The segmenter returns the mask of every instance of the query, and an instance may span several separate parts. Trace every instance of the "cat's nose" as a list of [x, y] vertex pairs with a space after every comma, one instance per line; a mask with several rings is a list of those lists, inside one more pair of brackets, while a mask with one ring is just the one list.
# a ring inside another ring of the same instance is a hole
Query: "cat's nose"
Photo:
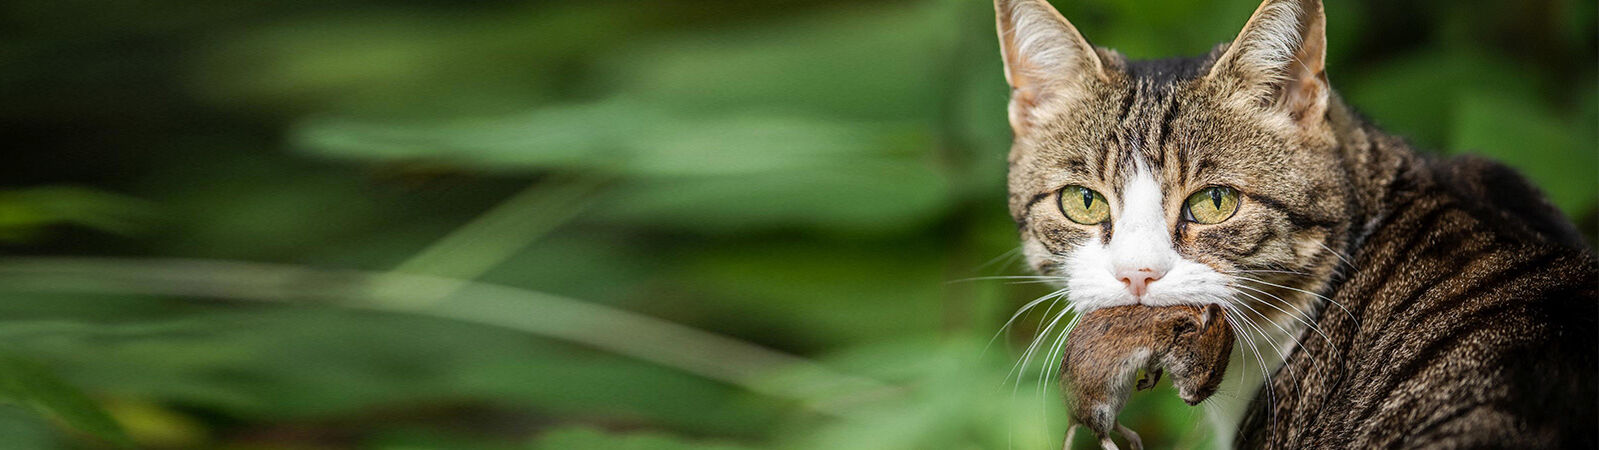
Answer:
[[1145, 267], [1147, 268], [1125, 269], [1118, 271], [1117, 277], [1135, 297], [1141, 297], [1147, 292], [1149, 284], [1161, 278], [1165, 272], [1164, 270], [1159, 271]]

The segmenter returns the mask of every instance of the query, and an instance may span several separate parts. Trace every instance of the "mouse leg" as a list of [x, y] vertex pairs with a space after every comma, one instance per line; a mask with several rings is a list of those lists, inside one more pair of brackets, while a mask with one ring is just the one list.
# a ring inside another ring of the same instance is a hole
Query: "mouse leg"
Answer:
[[1145, 376], [1138, 381], [1136, 388], [1138, 390], [1145, 390], [1153, 388], [1156, 386], [1163, 372], [1163, 369], [1156, 369], [1152, 371], [1146, 371]]
[[1064, 444], [1063, 445], [1062, 450], [1070, 450], [1073, 439], [1075, 433], [1080, 426], [1076, 424], [1074, 424], [1069, 426], [1065, 436]]
[[[1111, 435], [1118, 432], [1114, 427], [1106, 427], [1108, 430], [1102, 433], [1096, 431], [1096, 435], [1099, 439], [1101, 450], [1119, 450], [1119, 448], [1114, 441]], [[1111, 425], [1115, 425], [1113, 421]]]
[[1129, 443], [1132, 450], [1142, 450], [1143, 446], [1139, 435], [1126, 427], [1118, 423], [1116, 426], [1116, 430], [1123, 435], [1123, 436]]

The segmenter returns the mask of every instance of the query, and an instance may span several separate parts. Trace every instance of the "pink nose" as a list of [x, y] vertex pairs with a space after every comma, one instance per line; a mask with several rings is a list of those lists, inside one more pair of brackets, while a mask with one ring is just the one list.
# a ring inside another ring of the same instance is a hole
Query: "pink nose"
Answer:
[[1118, 273], [1118, 279], [1124, 283], [1130, 293], [1137, 297], [1142, 297], [1147, 291], [1149, 284], [1159, 279], [1164, 275], [1164, 271], [1158, 271], [1148, 268], [1141, 268], [1134, 270], [1120, 270]]

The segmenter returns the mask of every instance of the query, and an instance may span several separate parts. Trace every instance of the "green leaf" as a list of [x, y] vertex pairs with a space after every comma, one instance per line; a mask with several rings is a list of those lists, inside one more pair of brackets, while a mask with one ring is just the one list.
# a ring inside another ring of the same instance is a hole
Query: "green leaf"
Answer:
[[738, 335], [769, 335], [787, 336], [809, 345], [836, 347], [937, 330], [946, 318], [929, 312], [943, 309], [941, 293], [947, 279], [940, 248], [930, 245], [913, 246], [859, 242], [787, 244], [748, 242], [733, 247], [687, 252], [679, 261], [680, 269], [671, 282], [696, 300], [677, 308], [724, 319], [716, 321], [718, 327]]
[[22, 407], [58, 420], [74, 430], [86, 433], [121, 446], [126, 446], [131, 443], [120, 425], [86, 395], [75, 387], [60, 379], [44, 365], [15, 355], [0, 353], [0, 402]]
[[531, 448], [535, 450], [584, 450], [588, 449], [625, 450], [750, 450], [755, 447], [708, 441], [697, 441], [662, 433], [640, 433], [612, 434], [585, 427], [570, 427], [552, 430], [543, 434], [532, 442]]
[[1599, 181], [1593, 175], [1599, 171], [1599, 154], [1590, 146], [1579, 146], [1580, 142], [1591, 142], [1584, 127], [1568, 122], [1559, 115], [1543, 107], [1531, 98], [1514, 96], [1501, 91], [1483, 90], [1464, 93], [1459, 99], [1451, 142], [1451, 146], [1460, 151], [1485, 155], [1518, 169], [1544, 191], [1551, 201], [1570, 216], [1580, 214], [1594, 203]]
[[294, 130], [297, 148], [317, 156], [364, 161], [433, 160], [482, 170], [589, 169], [634, 176], [701, 176], [754, 173], [814, 166], [820, 163], [852, 161], [860, 157], [911, 157], [927, 147], [928, 129], [899, 123], [873, 123], [804, 115], [738, 111], [709, 114], [687, 114], [659, 104], [620, 99], [592, 103], [546, 106], [520, 114], [405, 123], [343, 118], [304, 121]]
[[57, 225], [76, 225], [101, 231], [125, 235], [136, 233], [153, 221], [150, 206], [142, 200], [85, 188], [68, 186], [44, 186], [21, 189], [0, 191], [0, 241], [23, 240], [45, 227]]
[[944, 210], [951, 195], [946, 177], [923, 155], [934, 146], [931, 129], [909, 123], [876, 123], [800, 115], [747, 112], [684, 115], [654, 104], [612, 99], [592, 104], [550, 106], [518, 115], [411, 124], [385, 123], [348, 119], [304, 122], [295, 137], [301, 149], [319, 156], [369, 161], [433, 160], [484, 170], [563, 170], [614, 174], [628, 180], [597, 210], [601, 219], [670, 226], [701, 232], [723, 232], [765, 228], [825, 228], [875, 232], [896, 231], [922, 225]]
[[923, 2], [888, 5], [867, 5], [794, 17], [788, 21], [708, 30], [671, 39], [641, 40], [634, 46], [603, 59], [600, 73], [615, 76], [620, 94], [693, 111], [717, 111], [753, 107], [820, 114], [824, 116], [873, 120], [930, 119], [940, 110], [940, 72], [948, 70], [945, 49], [957, 38], [954, 2]]
[[1333, 79], [1333, 84], [1342, 88], [1351, 104], [1389, 131], [1406, 137], [1426, 149], [1441, 150], [1451, 142], [1450, 135], [1458, 113], [1457, 100], [1462, 93], [1469, 91], [1490, 91], [1501, 92], [1527, 99], [1535, 99], [1540, 75], [1523, 70], [1517, 64], [1488, 55], [1466, 51], [1436, 50], [1398, 56], [1345, 79]]
[[925, 226], [947, 210], [950, 196], [947, 181], [930, 166], [913, 163], [898, 164], [863, 160], [851, 165], [841, 165], [736, 176], [688, 177], [646, 180], [625, 185], [598, 207], [595, 216], [601, 220], [670, 227], [697, 233], [735, 233], [766, 229], [825, 229], [867, 234], [889, 234]]
[[[694, 433], [757, 434], [771, 421], [772, 403], [732, 387], [666, 367], [531, 337], [514, 331], [437, 319], [324, 308], [255, 308], [235, 311], [188, 314], [165, 320], [144, 320], [122, 323], [36, 320], [0, 326], [0, 341], [60, 363], [56, 366], [85, 386], [221, 412], [232, 418], [255, 422], [315, 419], [355, 415], [361, 411], [431, 404], [483, 404], [497, 409], [534, 411], [561, 417], [611, 416], [646, 421]], [[96, 298], [20, 297], [18, 303], [97, 302]], [[0, 304], [0, 315], [12, 307]]]
[[[264, 17], [261, 26], [227, 29], [195, 49], [193, 63], [186, 67], [191, 95], [228, 109], [302, 112], [335, 110], [398, 114], [437, 115], [441, 109], [476, 111], [526, 105], [571, 88], [557, 84], [568, 66], [649, 29], [675, 7], [664, 4], [639, 4], [621, 8], [600, 4], [540, 4], [521, 7], [451, 10], [447, 13], [408, 8], [338, 8], [319, 14], [292, 14], [287, 17]], [[600, 30], [626, 30], [630, 33], [593, 33]]]

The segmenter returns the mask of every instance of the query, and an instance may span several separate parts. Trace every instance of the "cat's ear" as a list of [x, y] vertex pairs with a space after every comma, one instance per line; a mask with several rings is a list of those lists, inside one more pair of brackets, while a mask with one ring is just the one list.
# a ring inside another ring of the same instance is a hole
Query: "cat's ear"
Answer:
[[1325, 18], [1321, 0], [1265, 0], [1257, 9], [1238, 36], [1218, 58], [1207, 77], [1214, 82], [1226, 83], [1236, 98], [1284, 115], [1299, 126], [1314, 126], [1324, 120], [1330, 92], [1325, 73]]
[[997, 26], [1006, 78], [1012, 89], [1009, 117], [1013, 132], [1020, 135], [1050, 111], [1042, 111], [1042, 107], [1056, 100], [1072, 98], [1082, 93], [1086, 83], [1106, 79], [1105, 66], [1094, 47], [1060, 13], [1044, 0], [995, 0]]

